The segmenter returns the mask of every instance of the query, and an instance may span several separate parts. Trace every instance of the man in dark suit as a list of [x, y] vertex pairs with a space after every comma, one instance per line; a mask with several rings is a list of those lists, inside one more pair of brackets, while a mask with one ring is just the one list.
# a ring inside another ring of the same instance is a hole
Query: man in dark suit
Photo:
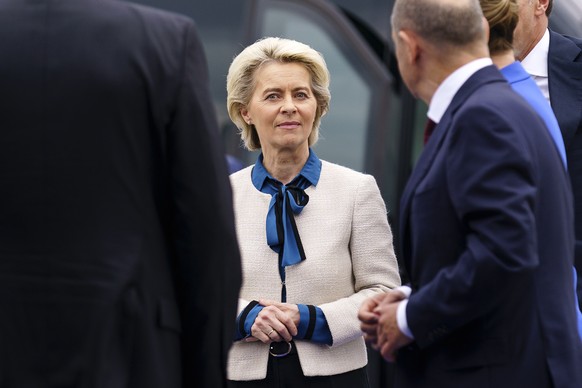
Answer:
[[550, 103], [558, 121], [563, 137], [566, 149], [569, 173], [574, 196], [575, 232], [576, 237], [575, 264], [578, 275], [577, 293], [579, 306], [582, 311], [582, 39], [562, 35], [548, 29], [548, 18], [552, 12], [553, 0], [518, 0], [520, 8], [519, 21], [515, 31], [514, 44], [516, 55], [524, 67], [532, 76]]
[[388, 361], [395, 361], [396, 387], [464, 388], [471, 387], [503, 387], [573, 388], [582, 386], [582, 346], [577, 336], [572, 269], [574, 238], [571, 189], [562, 162], [541, 119], [522, 98], [515, 94], [488, 57], [485, 23], [477, 0], [396, 0], [392, 17], [392, 28], [399, 68], [404, 81], [410, 90], [429, 105], [428, 117], [437, 123], [405, 189], [401, 205], [401, 257], [411, 280], [410, 288], [395, 291], [364, 302], [359, 314], [366, 339], [376, 347]]
[[230, 189], [207, 81], [207, 71], [203, 50], [191, 19], [119, 1], [103, 0], [7, 0], [0, 2], [0, 214], [0, 388], [224, 387], [226, 357], [232, 337], [240, 279], [240, 264], [234, 229]]

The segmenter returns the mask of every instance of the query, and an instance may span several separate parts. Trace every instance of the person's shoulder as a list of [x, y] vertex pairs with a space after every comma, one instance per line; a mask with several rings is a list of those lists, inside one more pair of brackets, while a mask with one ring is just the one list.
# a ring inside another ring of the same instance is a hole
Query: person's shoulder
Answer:
[[556, 44], [561, 45], [559, 44], [564, 44], [568, 45], [568, 44], [572, 43], [582, 49], [582, 37], [576, 37], [564, 34], [551, 30], [550, 31], [550, 46], [555, 46]]
[[[498, 127], [502, 123], [500, 128], [513, 126], [517, 122], [531, 122], [528, 118], [538, 118], [533, 109], [519, 93], [515, 91], [511, 85], [501, 76], [502, 83], [495, 77], [491, 77], [475, 86], [471, 92], [459, 97], [455, 96], [458, 105], [454, 108], [454, 112], [450, 119], [454, 125], [453, 133], [456, 135], [464, 132], [466, 128], [480, 127], [482, 128], [491, 127]], [[483, 117], [488, 117], [488, 120], [484, 120]]]
[[193, 19], [185, 15], [170, 11], [150, 6], [131, 2], [115, 0], [106, 0], [100, 3], [102, 7], [108, 7], [112, 12], [116, 12], [126, 14], [127, 17], [138, 19], [146, 23], [164, 23], [180, 27], [194, 24]]
[[563, 35], [565, 38], [570, 40], [577, 46], [582, 50], [582, 38], [569, 36], [567, 35]]
[[372, 175], [357, 171], [351, 168], [334, 163], [322, 160], [322, 176], [326, 176], [334, 180], [338, 179], [346, 183], [358, 184], [362, 181], [374, 180]]
[[582, 37], [576, 37], [568, 35], [562, 34], [558, 34], [565, 38], [575, 43], [577, 46], [582, 47]]
[[327, 161], [322, 159], [322, 173], [336, 174], [348, 176], [358, 176], [364, 174], [351, 168], [335, 163]]
[[452, 109], [454, 113], [461, 112], [471, 109], [484, 107], [492, 104], [496, 105], [501, 100], [508, 98], [512, 99], [517, 96], [513, 91], [507, 80], [498, 69], [492, 66], [487, 66], [474, 73], [461, 87], [455, 95], [449, 109]]
[[230, 180], [232, 185], [238, 185], [246, 183], [251, 183], [251, 172], [254, 165], [250, 165], [231, 174], [230, 175]]
[[340, 197], [351, 203], [359, 202], [358, 198], [365, 202], [372, 199], [367, 205], [377, 204], [377, 201], [382, 201], [381, 194], [378, 184], [374, 176], [368, 173], [360, 172], [348, 167], [322, 160], [322, 169], [320, 179], [317, 188], [325, 197], [331, 193], [335, 197]]
[[494, 100], [497, 93], [504, 90], [510, 90], [510, 87], [506, 79], [494, 65], [489, 65], [481, 68], [469, 76], [469, 78], [463, 83], [455, 94], [449, 108], [455, 111], [460, 108], [465, 108], [470, 107], [472, 103], [478, 103], [483, 100]]

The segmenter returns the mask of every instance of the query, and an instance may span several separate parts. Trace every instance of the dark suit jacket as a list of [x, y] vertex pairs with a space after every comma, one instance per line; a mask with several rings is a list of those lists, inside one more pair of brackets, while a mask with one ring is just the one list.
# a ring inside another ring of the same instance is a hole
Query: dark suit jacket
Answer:
[[582, 387], [582, 348], [577, 337], [572, 272], [574, 242], [572, 200], [570, 186], [560, 158], [544, 125], [526, 102], [512, 91], [495, 67], [489, 66], [475, 73], [458, 91], [423, 152], [403, 194], [401, 233], [402, 259], [410, 276], [413, 291], [407, 306], [407, 320], [415, 339], [414, 344], [399, 351], [396, 362], [398, 387], [472, 387], [550, 387], [553, 380], [557, 387]]
[[574, 195], [575, 231], [576, 235], [575, 264], [578, 274], [578, 301], [582, 310], [582, 39], [573, 38], [561, 35], [550, 30], [550, 43], [548, 57], [548, 77], [550, 98], [552, 107], [557, 118], [564, 138], [568, 162], [568, 167]]
[[223, 387], [227, 350], [231, 342], [240, 277], [240, 265], [234, 230], [230, 189], [209, 92], [205, 56], [191, 19], [123, 2], [104, 0], [5, 0], [0, 3], [0, 285], [0, 387], [7, 388]]

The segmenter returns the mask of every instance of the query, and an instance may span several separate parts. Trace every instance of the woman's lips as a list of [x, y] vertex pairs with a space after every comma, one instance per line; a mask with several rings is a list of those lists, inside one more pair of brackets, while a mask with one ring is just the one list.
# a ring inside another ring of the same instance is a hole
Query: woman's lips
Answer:
[[279, 127], [285, 129], [292, 129], [297, 127], [301, 124], [299, 122], [291, 121], [289, 122], [284, 122], [277, 125]]

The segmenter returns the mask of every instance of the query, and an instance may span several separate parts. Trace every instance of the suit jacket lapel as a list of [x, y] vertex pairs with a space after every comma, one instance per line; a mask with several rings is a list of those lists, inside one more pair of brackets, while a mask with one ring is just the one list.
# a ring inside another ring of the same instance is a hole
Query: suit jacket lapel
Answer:
[[441, 150], [447, 136], [450, 132], [450, 127], [453, 121], [455, 113], [473, 92], [486, 83], [498, 81], [503, 82], [507, 82], [505, 80], [494, 66], [488, 66], [478, 71], [469, 78], [456, 94], [450, 104], [445, 113], [435, 128], [430, 139], [423, 150], [403, 192], [400, 205], [401, 212], [400, 219], [400, 238], [402, 254], [407, 271], [411, 275], [409, 245], [410, 247], [409, 231], [410, 209], [411, 203], [417, 188], [420, 183], [425, 177], [433, 164], [435, 158]]
[[410, 254], [408, 253], [410, 240], [408, 235], [409, 231], [409, 216], [411, 201], [419, 184], [426, 175], [431, 167], [436, 156], [442, 145], [450, 124], [450, 107], [434, 129], [430, 139], [423, 150], [404, 189], [401, 200], [400, 208], [402, 213], [400, 217], [400, 244], [402, 252], [402, 257], [406, 258], [404, 262], [408, 274], [411, 274], [410, 261], [409, 263]]
[[582, 50], [572, 41], [550, 30], [550, 44], [548, 58], [548, 76], [550, 99], [553, 110], [558, 120], [564, 139], [567, 148], [582, 120], [582, 70]]

